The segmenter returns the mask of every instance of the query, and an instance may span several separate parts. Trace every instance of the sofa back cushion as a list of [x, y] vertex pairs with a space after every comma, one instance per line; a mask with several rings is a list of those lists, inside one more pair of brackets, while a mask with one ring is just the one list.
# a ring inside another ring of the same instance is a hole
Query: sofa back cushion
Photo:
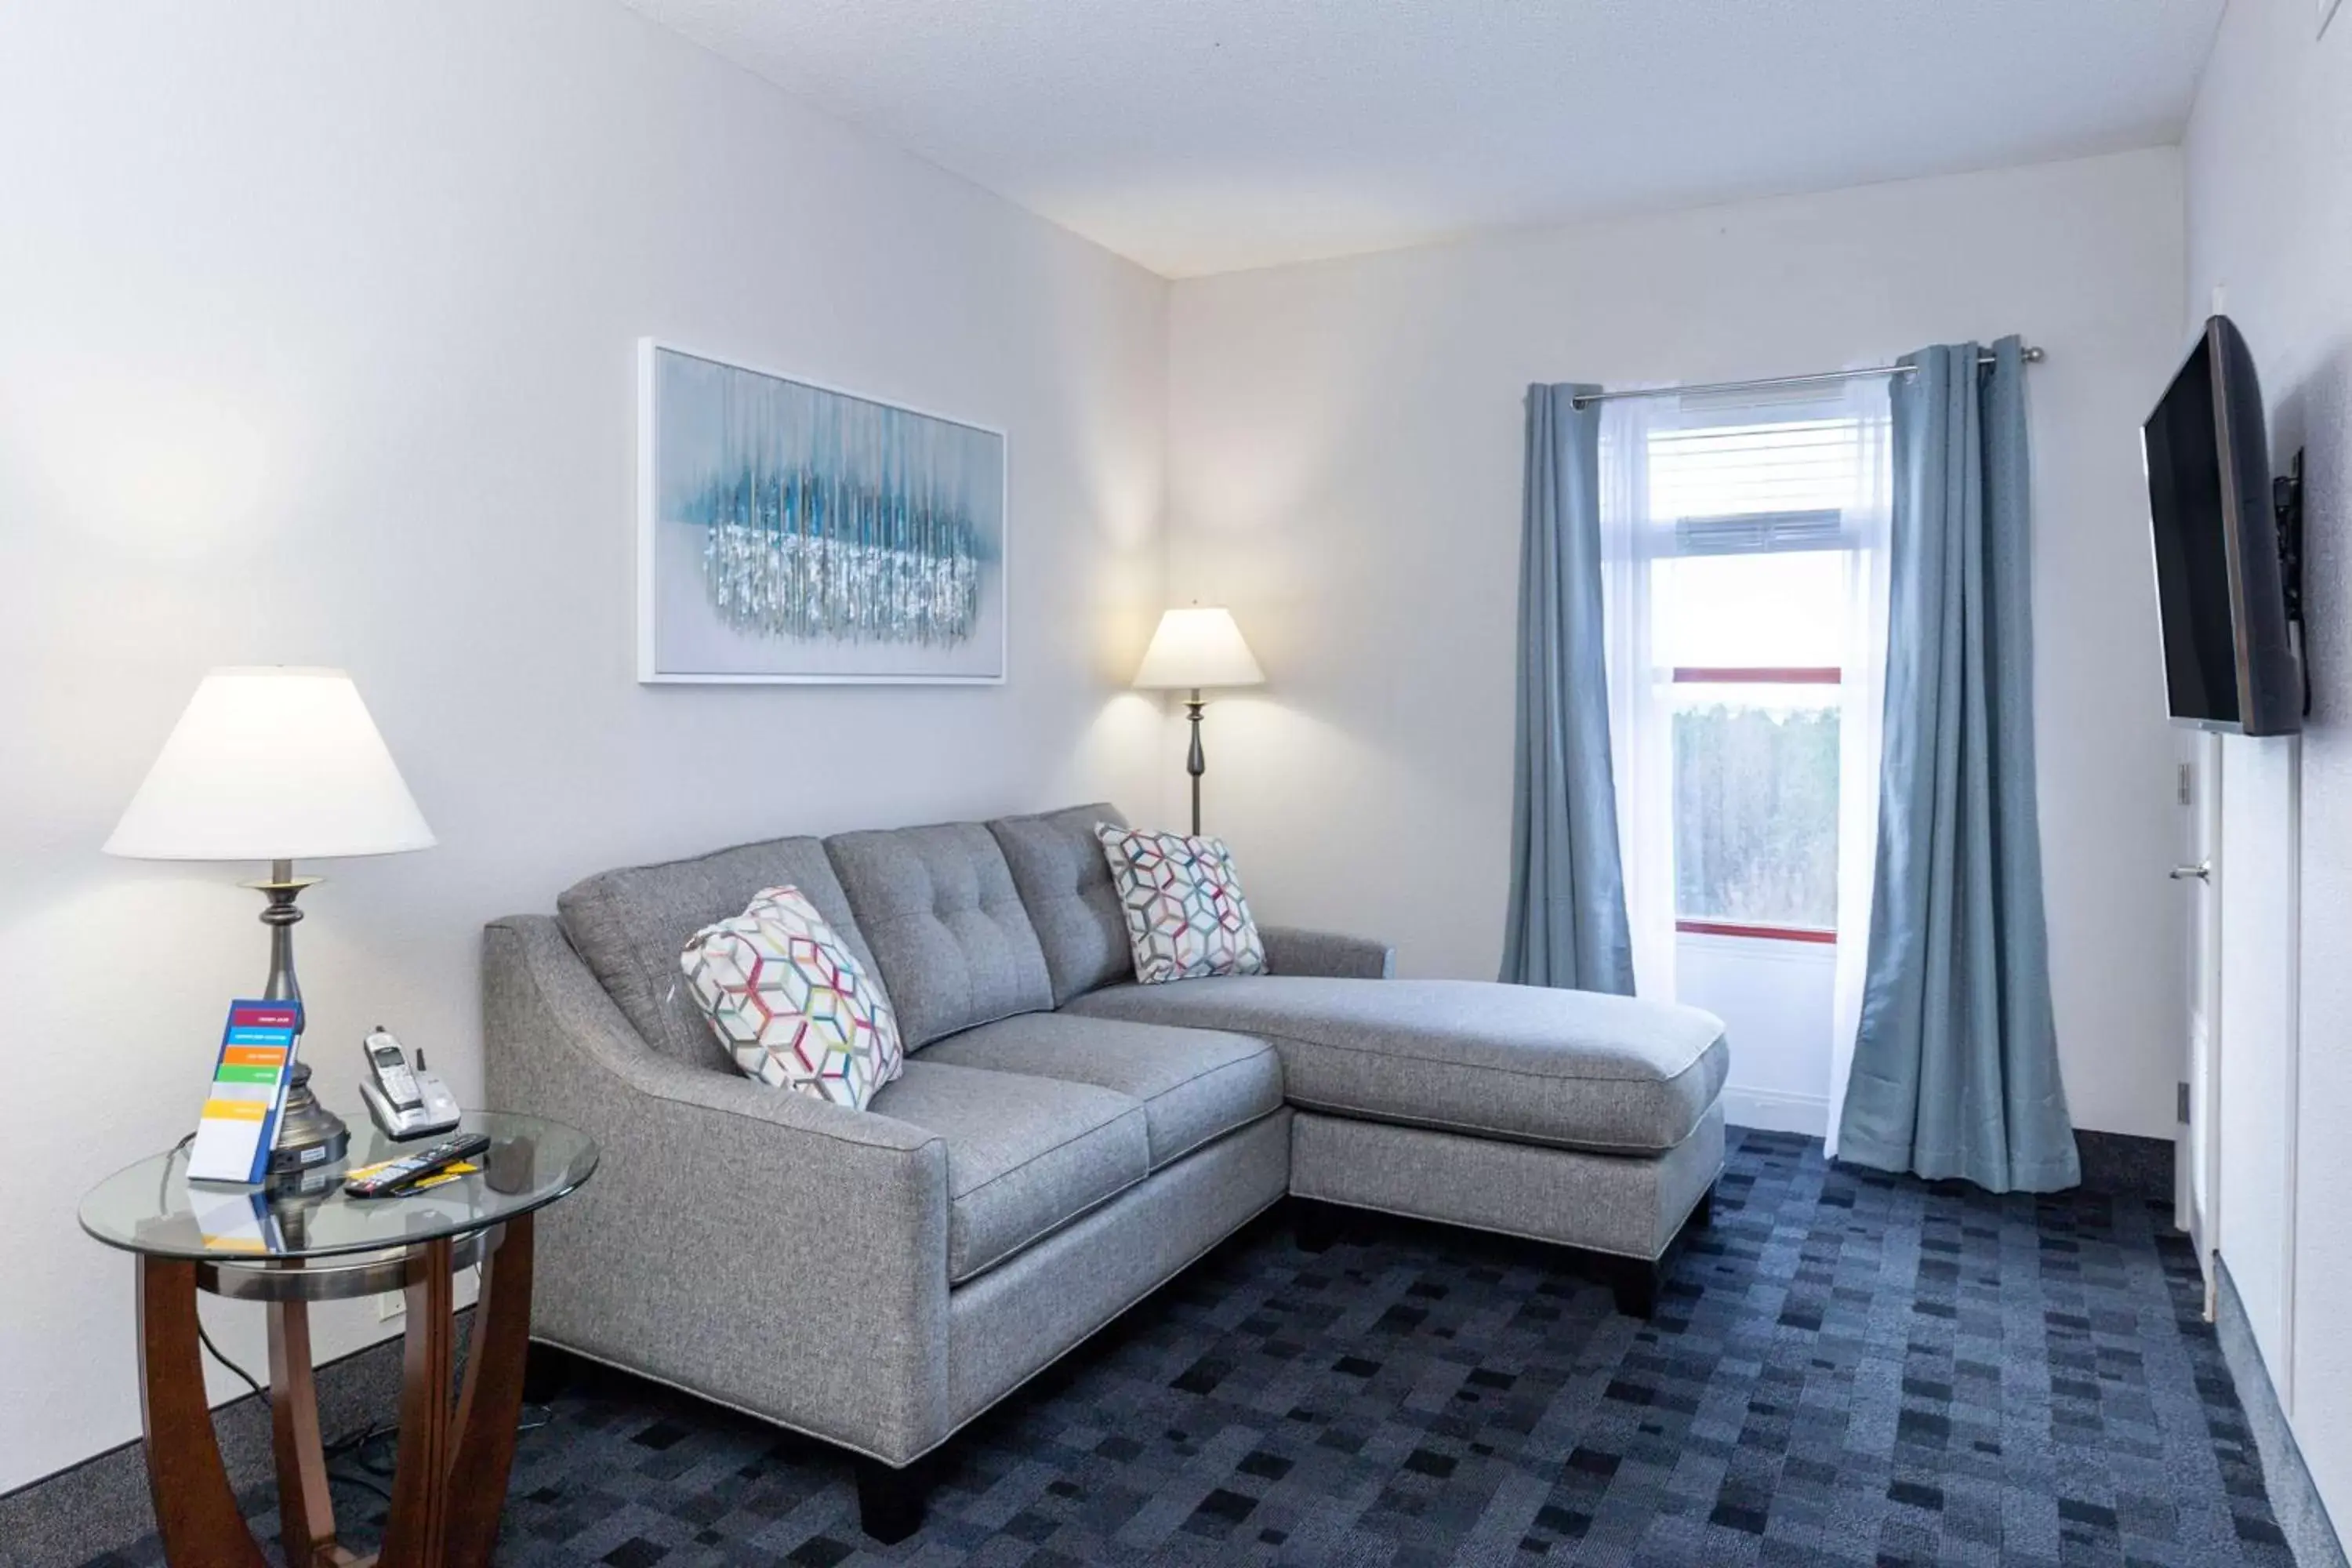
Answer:
[[1020, 1013], [1052, 1009], [1055, 999], [1042, 950], [996, 840], [982, 824], [963, 823], [837, 835], [824, 843], [896, 1014], [908, 1051], [950, 1034]]
[[821, 839], [794, 837], [746, 845], [688, 859], [608, 871], [579, 882], [558, 898], [559, 916], [569, 941], [650, 1047], [671, 1058], [732, 1074], [734, 1066], [714, 1037], [680, 970], [680, 956], [688, 942], [703, 927], [739, 916], [761, 889], [787, 885], [799, 889], [871, 974], [877, 972]]
[[1002, 848], [1015, 886], [1039, 939], [1049, 974], [1055, 1007], [1103, 985], [1135, 978], [1129, 932], [1104, 849], [1094, 830], [1098, 824], [1129, 825], [1115, 806], [1101, 802], [1034, 815], [996, 819], [988, 825]]

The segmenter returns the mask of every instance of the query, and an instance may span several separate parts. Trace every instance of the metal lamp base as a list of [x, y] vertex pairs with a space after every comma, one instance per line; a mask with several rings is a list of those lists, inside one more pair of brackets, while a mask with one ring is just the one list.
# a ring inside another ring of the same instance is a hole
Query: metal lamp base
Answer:
[[[310, 1089], [311, 1066], [297, 1058], [291, 1073], [267, 1173], [272, 1179], [329, 1166], [346, 1156], [350, 1136], [346, 1123], [319, 1101]], [[291, 931], [303, 917], [296, 900], [316, 879], [296, 878], [290, 859], [274, 860], [268, 880], [245, 884], [264, 894], [267, 906], [259, 918], [270, 932], [270, 967], [262, 997], [295, 1004], [297, 1045], [303, 1028], [300, 989], [295, 970]]]
[[272, 1177], [330, 1165], [345, 1158], [351, 1138], [347, 1123], [319, 1101], [310, 1088], [310, 1065], [298, 1061], [290, 1079], [268, 1170]]

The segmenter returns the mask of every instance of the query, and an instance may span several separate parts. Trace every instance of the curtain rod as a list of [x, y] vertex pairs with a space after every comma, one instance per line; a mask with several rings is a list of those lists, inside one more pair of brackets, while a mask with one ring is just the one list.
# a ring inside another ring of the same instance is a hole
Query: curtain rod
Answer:
[[[1612, 391], [1575, 395], [1570, 399], [1572, 407], [1580, 408], [1595, 403], [1624, 399], [1749, 390], [1816, 384], [1879, 375], [1906, 375], [1916, 373], [1916, 365], [1891, 364], [1837, 371], [1700, 384]], [[2042, 363], [2046, 351], [2036, 345], [2022, 349], [2022, 361], [2028, 364]], [[1980, 353], [1977, 361], [1980, 368], [1996, 363], [1995, 355]]]

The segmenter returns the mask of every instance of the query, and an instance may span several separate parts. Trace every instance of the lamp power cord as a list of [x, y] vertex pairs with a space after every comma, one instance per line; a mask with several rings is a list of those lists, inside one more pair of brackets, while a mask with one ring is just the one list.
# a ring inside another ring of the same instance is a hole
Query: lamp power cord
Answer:
[[[202, 1347], [217, 1363], [243, 1382], [251, 1391], [255, 1397], [266, 1405], [268, 1401], [265, 1390], [255, 1377], [218, 1348], [198, 1313], [196, 1317], [196, 1330]], [[176, 1152], [191, 1144], [195, 1134], [190, 1131], [173, 1145], [171, 1152]], [[165, 1208], [166, 1181], [159, 1181], [158, 1208]], [[164, 1168], [167, 1179], [170, 1167], [167, 1157]]]
[[[393, 1434], [396, 1428], [378, 1424], [326, 1447], [329, 1478], [361, 1487], [390, 1503], [393, 1494], [378, 1481], [391, 1479], [391, 1472], [367, 1463], [367, 1446]], [[243, 1382], [260, 1404], [268, 1405], [268, 1392], [253, 1375], [217, 1347], [198, 1313], [195, 1325], [201, 1346], [215, 1362]], [[551, 1406], [527, 1404], [517, 1429], [519, 1433], [541, 1429], [554, 1420]], [[336, 1468], [333, 1461], [347, 1457], [362, 1475]], [[191, 1132], [176, 1142], [171, 1153], [190, 1146], [195, 1134]], [[158, 1208], [165, 1207], [168, 1182], [159, 1182]], [[473, 1268], [478, 1289], [481, 1270], [478, 1263]], [[537, 1411], [536, 1420], [529, 1417]]]

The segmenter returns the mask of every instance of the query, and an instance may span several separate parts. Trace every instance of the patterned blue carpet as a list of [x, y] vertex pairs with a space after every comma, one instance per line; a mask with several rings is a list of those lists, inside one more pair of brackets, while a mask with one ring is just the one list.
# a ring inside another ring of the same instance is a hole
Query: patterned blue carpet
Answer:
[[[1368, 1564], [2100, 1564], [2290, 1566], [2215, 1338], [2200, 1320], [2195, 1263], [2162, 1208], [2095, 1193], [2009, 1198], [1825, 1165], [1817, 1140], [1737, 1131], [1713, 1229], [1687, 1238], [1654, 1323], [1615, 1316], [1608, 1291], [1563, 1254], [1471, 1234], [1369, 1217], [1326, 1254], [1302, 1253], [1280, 1219], [1254, 1226], [989, 1417], [950, 1449], [924, 1531], [887, 1550], [859, 1532], [848, 1464], [809, 1443], [621, 1376], [583, 1376], [562, 1392], [521, 1444], [501, 1562], [513, 1564], [1066, 1564], [1092, 1563]], [[386, 1442], [344, 1454], [340, 1505], [361, 1535], [389, 1479]], [[159, 1562], [152, 1542], [97, 1560], [105, 1568]]]

